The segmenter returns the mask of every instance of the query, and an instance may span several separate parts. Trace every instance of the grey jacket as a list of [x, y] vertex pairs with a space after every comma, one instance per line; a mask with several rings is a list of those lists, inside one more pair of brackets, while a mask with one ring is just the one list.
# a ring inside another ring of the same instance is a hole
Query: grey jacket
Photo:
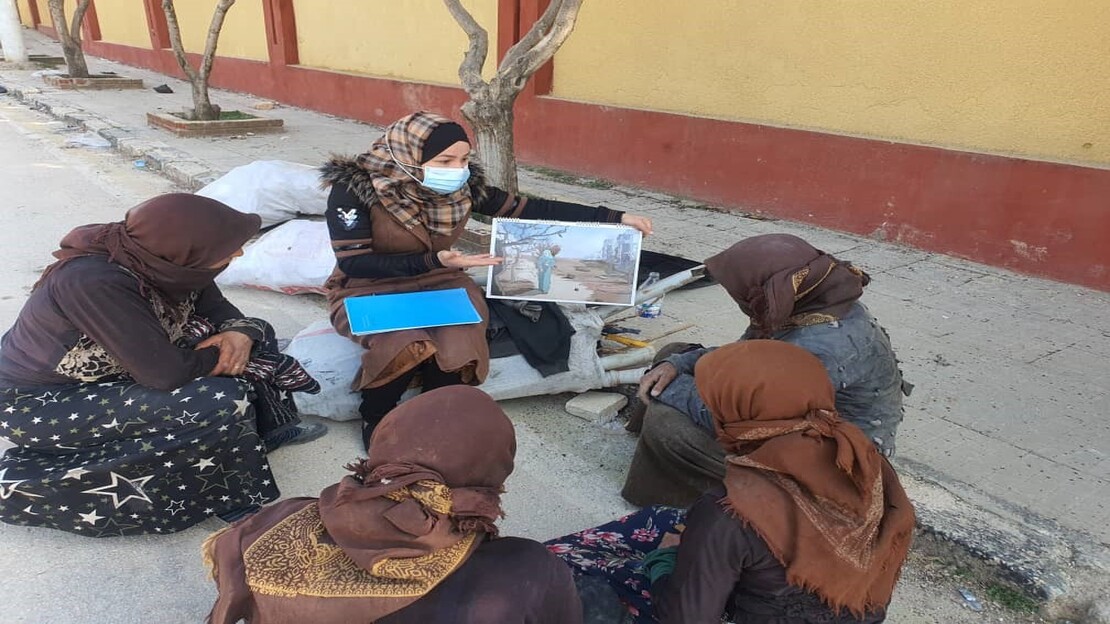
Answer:
[[[903, 417], [902, 397], [910, 393], [912, 386], [903, 380], [887, 333], [862, 303], [857, 302], [847, 315], [839, 320], [828, 323], [784, 330], [774, 334], [772, 338], [797, 345], [816, 355], [825, 366], [836, 391], [836, 406], [842, 417], [860, 427], [885, 456], [894, 455], [896, 430]], [[678, 368], [679, 376], [655, 399], [684, 413], [705, 430], [714, 432], [713, 419], [697, 392], [692, 375], [698, 359], [713, 349], [701, 348], [669, 357], [664, 360]], [[752, 339], [750, 328], [739, 340]]]

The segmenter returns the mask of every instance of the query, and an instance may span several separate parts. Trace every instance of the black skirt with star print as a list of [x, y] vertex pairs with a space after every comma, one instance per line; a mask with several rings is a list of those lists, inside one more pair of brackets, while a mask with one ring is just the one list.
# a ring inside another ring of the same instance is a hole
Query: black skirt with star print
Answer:
[[255, 419], [254, 391], [250, 382], [233, 378], [217, 377], [196, 379], [176, 391], [163, 392], [130, 382], [83, 384], [33, 390], [0, 390], [0, 435], [15, 444], [0, 460], [0, 520], [10, 524], [45, 527], [96, 537], [170, 533], [183, 530], [211, 516], [274, 500], [279, 496]]

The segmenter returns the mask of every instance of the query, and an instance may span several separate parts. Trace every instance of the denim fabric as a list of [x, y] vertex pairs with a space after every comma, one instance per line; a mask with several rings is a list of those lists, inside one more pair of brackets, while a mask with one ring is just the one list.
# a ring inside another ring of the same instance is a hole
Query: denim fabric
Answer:
[[[842, 417], [856, 425], [872, 440], [883, 454], [889, 457], [894, 454], [896, 430], [903, 417], [902, 397], [909, 394], [912, 386], [904, 382], [887, 333], [862, 303], [858, 302], [843, 318], [829, 323], [789, 329], [775, 333], [773, 338], [794, 344], [806, 349], [820, 359], [827, 369], [836, 392], [836, 406]], [[700, 398], [694, 385], [693, 370], [699, 358], [713, 349], [698, 349], [666, 358], [681, 373], [656, 399], [684, 413], [700, 426], [715, 434], [712, 416]], [[751, 339], [750, 329], [739, 340]]]

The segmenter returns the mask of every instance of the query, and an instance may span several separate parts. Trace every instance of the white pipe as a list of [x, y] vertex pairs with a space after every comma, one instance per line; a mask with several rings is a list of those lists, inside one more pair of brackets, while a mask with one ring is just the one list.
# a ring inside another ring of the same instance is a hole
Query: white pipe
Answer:
[[621, 370], [610, 370], [604, 371], [602, 379], [603, 387], [612, 387], [620, 385], [634, 385], [638, 384], [641, 378], [647, 371], [646, 366], [641, 368]]
[[[648, 287], [638, 290], [634, 301], [636, 305], [659, 297], [671, 291], [702, 278], [705, 274], [704, 264], [672, 275]], [[602, 318], [607, 318], [630, 309], [626, 306], [606, 306], [595, 309]]]
[[0, 45], [3, 49], [5, 61], [23, 63], [28, 61], [26, 49], [24, 43], [22, 29], [14, 0], [0, 0]]
[[603, 370], [610, 371], [623, 369], [641, 366], [645, 364], [650, 363], [656, 354], [656, 350], [651, 347], [645, 347], [630, 350], [625, 352], [601, 357], [599, 361]]

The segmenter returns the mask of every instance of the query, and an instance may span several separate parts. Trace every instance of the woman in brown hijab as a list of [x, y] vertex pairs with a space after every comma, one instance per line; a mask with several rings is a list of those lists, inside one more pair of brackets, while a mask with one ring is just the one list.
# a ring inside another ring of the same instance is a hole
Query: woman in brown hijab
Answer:
[[[326, 215], [338, 267], [326, 285], [332, 321], [337, 331], [366, 348], [353, 389], [361, 391], [364, 443], [378, 422], [397, 402], [419, 373], [424, 390], [455, 384], [481, 384], [489, 371], [489, 352], [486, 335], [488, 310], [481, 290], [464, 270], [498, 264], [501, 260], [487, 254], [467, 255], [453, 249], [472, 213], [495, 217], [571, 221], [623, 223], [650, 234], [651, 220], [609, 209], [527, 197], [502, 190], [488, 184], [479, 165], [471, 159], [471, 145], [464, 129], [458, 124], [429, 112], [416, 112], [395, 122], [374, 142], [369, 151], [353, 158], [334, 158], [322, 167], [322, 180], [331, 187]], [[479, 324], [397, 331], [366, 336], [352, 336], [344, 306], [346, 297], [465, 287], [482, 320]]]
[[[785, 234], [767, 234], [746, 239], [705, 261], [708, 268], [748, 318], [750, 324], [739, 340], [767, 338], [796, 344], [818, 357], [826, 369], [836, 391], [836, 405], [843, 418], [859, 427], [885, 456], [894, 455], [896, 430], [903, 417], [902, 398], [912, 387], [904, 382], [887, 333], [859, 300], [870, 279], [864, 271], [819, 250], [798, 237]], [[670, 345], [662, 350], [655, 366], [641, 379], [640, 398], [647, 406], [640, 439], [622, 494], [633, 504], [687, 505], [724, 475], [724, 456], [713, 438], [713, 413], [695, 389], [695, 365], [711, 350], [695, 345]]]
[[[699, 498], [684, 518], [680, 537], [660, 540], [679, 544], [658, 549], [645, 557], [644, 574], [648, 577], [654, 618], [665, 624], [716, 624], [724, 616], [739, 624], [882, 623], [912, 539], [915, 512], [891, 466], [859, 428], [841, 419], [836, 410], [833, 390], [822, 362], [802, 348], [782, 342], [756, 339], [722, 347], [698, 361], [696, 373], [698, 392], [711, 408], [718, 440], [727, 458], [723, 482]], [[589, 565], [588, 569], [605, 569], [605, 565]]]
[[569, 570], [538, 543], [518, 538], [499, 538], [496, 523], [502, 515], [500, 499], [505, 481], [512, 471], [516, 446], [513, 426], [495, 402], [483, 392], [461, 385], [426, 392], [394, 409], [376, 428], [368, 450], [369, 458], [347, 467], [355, 472], [322, 492], [319, 499], [305, 498], [282, 501], [209, 538], [203, 548], [220, 593], [208, 620], [213, 624], [232, 624], [242, 619], [252, 624], [333, 623], [557, 624], [581, 622], [581, 610]]
[[323, 431], [302, 429], [290, 391], [311, 391], [319, 387], [294, 360], [278, 353], [271, 326], [259, 319], [247, 318], [224, 297], [212, 281], [259, 229], [259, 217], [238, 212], [217, 201], [189, 194], [167, 194], [133, 207], [122, 222], [82, 226], [68, 233], [0, 348], [0, 436], [17, 444], [0, 459], [0, 519], [8, 523], [55, 528], [96, 537], [179, 531], [215, 514], [228, 520], [279, 495], [265, 453], [295, 438], [306, 440]]

